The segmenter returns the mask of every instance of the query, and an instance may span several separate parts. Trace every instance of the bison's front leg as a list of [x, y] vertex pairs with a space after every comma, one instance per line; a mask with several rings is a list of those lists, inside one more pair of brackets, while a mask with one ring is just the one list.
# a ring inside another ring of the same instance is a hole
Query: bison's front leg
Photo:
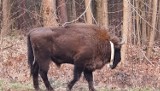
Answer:
[[74, 77], [72, 81], [70, 82], [69, 82], [68, 86], [67, 91], [71, 91], [72, 88], [76, 82], [80, 79], [81, 75], [81, 74], [83, 70], [81, 67], [74, 66]]
[[84, 72], [85, 79], [87, 80], [89, 88], [89, 91], [97, 91], [94, 89], [93, 82], [93, 76], [92, 71], [85, 69]]

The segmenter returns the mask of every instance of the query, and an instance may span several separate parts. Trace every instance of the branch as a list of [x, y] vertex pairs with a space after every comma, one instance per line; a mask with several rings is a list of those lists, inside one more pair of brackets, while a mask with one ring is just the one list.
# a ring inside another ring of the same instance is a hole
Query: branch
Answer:
[[11, 45], [4, 48], [1, 49], [4, 50], [5, 50], [12, 47], [13, 45], [12, 43]]
[[154, 66], [154, 65], [149, 59], [143, 52], [141, 49], [140, 51], [143, 55], [146, 60], [153, 66]]
[[157, 28], [152, 26], [149, 22], [142, 17], [135, 8], [134, 5], [133, 6], [129, 0], [127, 0], [131, 7], [142, 20], [148, 24], [151, 28], [155, 28], [155, 30], [159, 32]]

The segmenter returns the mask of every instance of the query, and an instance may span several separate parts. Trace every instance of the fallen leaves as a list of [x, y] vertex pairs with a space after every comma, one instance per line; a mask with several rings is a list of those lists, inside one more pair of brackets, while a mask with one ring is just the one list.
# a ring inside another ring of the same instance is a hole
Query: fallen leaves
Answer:
[[[154, 66], [153, 66], [140, 55], [139, 51], [139, 47], [131, 45], [130, 44], [128, 48], [127, 59], [126, 64], [123, 66], [118, 65], [117, 69], [112, 70], [106, 67], [107, 66], [104, 67], [100, 70], [96, 70], [94, 73], [94, 81], [95, 85], [97, 88], [106, 89], [106, 88], [113, 89], [118, 89], [131, 88], [135, 87], [137, 88], [150, 87], [155, 89], [160, 87], [160, 47], [156, 46], [153, 53], [152, 59], [150, 59], [150, 60]], [[32, 84], [32, 80], [30, 77], [30, 72], [26, 56], [27, 53], [26, 40], [25, 36], [11, 36], [13, 37], [8, 37], [4, 38], [1, 47], [6, 49], [1, 51], [0, 60], [0, 79], [5, 79], [5, 83], [11, 83], [11, 82], [15, 83], [28, 84], [28, 83]], [[56, 88], [54, 88], [58, 91], [63, 90], [65, 91], [66, 85], [66, 83], [70, 81], [72, 79], [73, 75], [73, 65], [65, 64], [61, 65], [60, 69], [53, 63], [51, 63], [50, 66], [49, 74], [48, 75], [51, 82], [52, 83], [53, 83]], [[73, 88], [74, 90], [81, 89], [86, 89], [87, 87], [87, 83], [83, 77], [77, 83], [77, 85]], [[8, 90], [11, 91], [15, 91], [13, 90]], [[142, 52], [145, 53], [145, 51]]]

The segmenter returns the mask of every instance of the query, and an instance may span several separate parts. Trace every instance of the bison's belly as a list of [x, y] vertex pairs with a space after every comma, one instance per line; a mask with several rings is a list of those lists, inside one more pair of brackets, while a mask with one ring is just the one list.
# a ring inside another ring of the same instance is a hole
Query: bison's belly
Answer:
[[91, 62], [87, 64], [86, 64], [85, 68], [89, 70], [92, 70], [93, 71], [97, 69], [100, 69], [106, 64], [102, 61], [97, 61], [95, 60]]
[[68, 54], [64, 54], [64, 52], [59, 52], [61, 53], [58, 53], [54, 55], [52, 55], [52, 59], [55, 63], [60, 64], [67, 63], [74, 64], [74, 61], [72, 56], [70, 55], [72, 54], [68, 55], [70, 54], [66, 55]]

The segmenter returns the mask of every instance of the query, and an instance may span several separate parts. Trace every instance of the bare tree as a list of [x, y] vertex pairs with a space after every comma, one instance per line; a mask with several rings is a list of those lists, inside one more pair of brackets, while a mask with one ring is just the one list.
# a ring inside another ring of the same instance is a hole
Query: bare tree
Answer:
[[129, 23], [130, 21], [131, 23], [130, 18], [129, 14], [130, 16], [129, 12], [130, 8], [129, 10], [129, 4], [128, 0], [123, 0], [123, 23], [122, 36], [123, 40], [125, 40], [125, 44], [122, 45], [121, 54], [121, 60], [123, 65], [125, 62], [126, 54], [127, 46], [127, 42], [128, 38], [126, 37], [128, 37]]
[[3, 0], [2, 5], [2, 13], [3, 11], [2, 18], [2, 32], [1, 30], [2, 35], [6, 35], [10, 33], [10, 31], [11, 23], [12, 23], [10, 19], [10, 0]]
[[137, 13], [136, 14], [136, 30], [137, 40], [137, 44], [140, 45], [140, 38], [141, 40], [140, 35], [140, 21], [139, 12], [140, 4], [140, 0], [136, 0], [135, 2], [137, 2], [135, 4]]
[[91, 0], [85, 0], [85, 8], [87, 8], [86, 13], [86, 21], [88, 24], [92, 24], [92, 17], [91, 4]]
[[107, 28], [108, 28], [108, 12], [107, 14], [108, 10], [108, 5], [107, 7], [108, 0], [107, 1], [105, 0], [96, 0], [97, 6], [97, 20], [99, 24], [99, 25], [104, 26]]
[[148, 58], [150, 58], [152, 53], [152, 50], [154, 42], [155, 36], [156, 25], [156, 21], [157, 9], [157, 5], [158, 7], [157, 2], [158, 4], [157, 0], [153, 0], [153, 6], [152, 19], [152, 23], [151, 21], [152, 25], [152, 28], [150, 32], [149, 45], [148, 43], [147, 54]]
[[160, 2], [159, 0], [159, 5], [158, 18], [158, 25], [157, 23], [158, 28], [159, 32], [158, 30], [158, 39], [160, 42]]
[[75, 0], [68, 0], [67, 5], [68, 12], [67, 10], [68, 17], [68, 21], [72, 21], [72, 20], [76, 19], [76, 15], [77, 17], [76, 12], [77, 12], [76, 9], [76, 4]]
[[60, 12], [59, 11], [60, 22], [61, 24], [68, 21], [67, 11], [66, 4], [65, 0], [58, 0], [58, 8]]
[[57, 26], [58, 24], [56, 20], [57, 19], [56, 12], [56, 0], [42, 0], [42, 9], [43, 21], [43, 25], [46, 26]]
[[[147, 34], [146, 36], [147, 32], [147, 28], [146, 25], [147, 27], [146, 20], [145, 22], [142, 18], [142, 37], [141, 35], [142, 39], [142, 44], [145, 44], [147, 41]], [[142, 13], [141, 13], [143, 18], [146, 19], [146, 12], [145, 14], [146, 9], [144, 4], [141, 5], [142, 9]], [[143, 0], [143, 2], [146, 2], [146, 0]]]
[[104, 18], [103, 20], [103, 24], [107, 29], [109, 25], [108, 12], [108, 0], [104, 0], [102, 1], [103, 5], [102, 8], [103, 6], [103, 13], [102, 14]]

